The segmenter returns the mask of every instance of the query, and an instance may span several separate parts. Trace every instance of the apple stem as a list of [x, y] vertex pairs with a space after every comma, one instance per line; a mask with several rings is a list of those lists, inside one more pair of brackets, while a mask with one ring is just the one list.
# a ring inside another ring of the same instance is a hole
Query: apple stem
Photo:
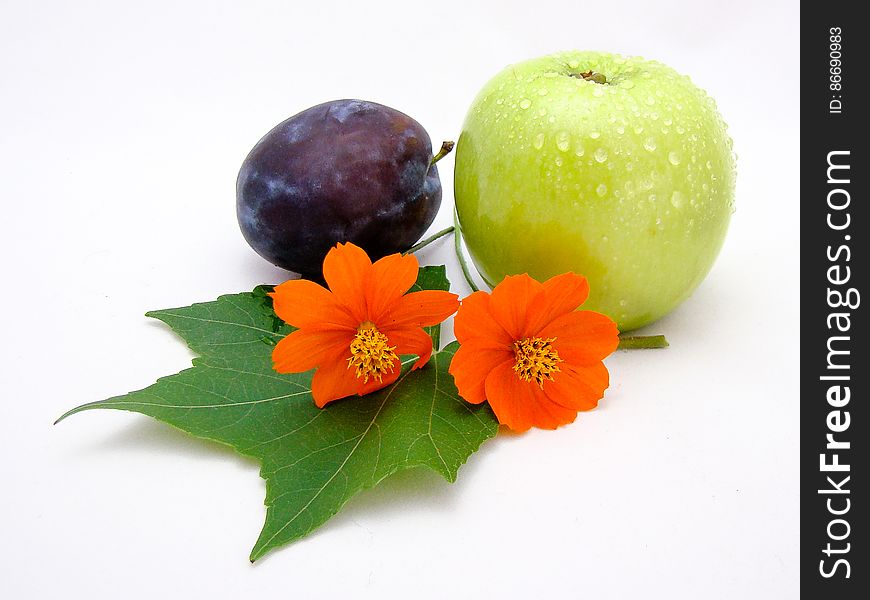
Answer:
[[592, 71], [593, 70], [589, 70], [576, 74], [570, 75], [573, 77], [600, 84], [607, 84], [606, 76], [604, 74]]
[[401, 254], [405, 255], [417, 252], [419, 250], [427, 246], [438, 239], [447, 235], [454, 231], [454, 226], [450, 226], [420, 241], [411, 247], [406, 251]]
[[479, 289], [473, 280], [462, 250], [462, 237], [458, 214], [454, 206], [453, 216], [455, 233], [454, 234], [455, 252], [463, 274], [467, 283], [473, 292], [479, 291]]
[[664, 335], [642, 336], [627, 336], [619, 335], [619, 341], [618, 350], [651, 349], [656, 349], [667, 348], [669, 345]]
[[441, 147], [437, 153], [433, 157], [430, 162], [430, 166], [436, 163], [452, 151], [456, 143], [452, 141], [444, 141]]

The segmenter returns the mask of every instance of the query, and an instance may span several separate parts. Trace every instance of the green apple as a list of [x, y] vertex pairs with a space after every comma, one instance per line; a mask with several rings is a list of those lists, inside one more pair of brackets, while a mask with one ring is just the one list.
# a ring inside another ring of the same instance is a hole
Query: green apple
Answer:
[[661, 63], [605, 53], [574, 51], [552, 55], [509, 66], [486, 84], [471, 106], [456, 147], [455, 200], [462, 229], [472, 259], [485, 280], [494, 286], [506, 275], [526, 272], [540, 281], [568, 270], [587, 276], [592, 291], [584, 308], [609, 314], [624, 332], [659, 319], [688, 297], [708, 273], [722, 245], [733, 209], [735, 164], [731, 141], [713, 100], [687, 78]]

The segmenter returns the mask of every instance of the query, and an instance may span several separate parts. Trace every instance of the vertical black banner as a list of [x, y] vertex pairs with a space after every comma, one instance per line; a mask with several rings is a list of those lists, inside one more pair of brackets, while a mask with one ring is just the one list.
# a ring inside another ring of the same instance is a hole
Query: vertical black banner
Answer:
[[860, 359], [870, 339], [865, 293], [869, 265], [866, 240], [870, 233], [868, 141], [868, 99], [865, 69], [870, 34], [858, 14], [860, 3], [817, 2], [803, 5], [801, 32], [801, 294], [802, 301], [801, 332], [801, 591], [808, 598], [834, 598], [841, 600], [866, 597], [870, 572], [867, 548], [867, 499], [868, 475], [867, 467], [868, 413], [866, 409], [870, 362]]

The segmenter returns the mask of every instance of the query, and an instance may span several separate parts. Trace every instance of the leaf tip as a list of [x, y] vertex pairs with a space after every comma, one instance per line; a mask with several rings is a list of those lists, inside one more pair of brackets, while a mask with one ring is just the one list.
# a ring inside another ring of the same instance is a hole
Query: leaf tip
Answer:
[[261, 547], [255, 547], [251, 552], [249, 556], [249, 560], [252, 565], [262, 557], [264, 553], [264, 549]]
[[75, 412], [75, 409], [74, 409], [64, 413], [55, 420], [52, 424], [53, 426], [56, 425], [69, 416]]

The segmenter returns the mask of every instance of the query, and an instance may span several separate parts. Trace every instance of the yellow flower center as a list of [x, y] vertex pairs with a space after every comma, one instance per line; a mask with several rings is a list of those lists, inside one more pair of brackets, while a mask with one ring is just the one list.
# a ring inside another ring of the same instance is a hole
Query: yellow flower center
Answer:
[[533, 337], [514, 342], [513, 347], [516, 364], [512, 367], [518, 378], [524, 381], [535, 381], [542, 389], [544, 380], [553, 380], [553, 373], [560, 372], [558, 363], [563, 362], [552, 345], [556, 338], [547, 338]]
[[356, 378], [363, 378], [366, 384], [371, 377], [381, 383], [385, 373], [393, 372], [395, 363], [399, 360], [394, 351], [396, 346], [387, 346], [388, 338], [377, 329], [372, 323], [366, 322], [361, 325], [350, 344], [350, 351], [351, 355], [348, 361], [348, 369], [355, 368]]

